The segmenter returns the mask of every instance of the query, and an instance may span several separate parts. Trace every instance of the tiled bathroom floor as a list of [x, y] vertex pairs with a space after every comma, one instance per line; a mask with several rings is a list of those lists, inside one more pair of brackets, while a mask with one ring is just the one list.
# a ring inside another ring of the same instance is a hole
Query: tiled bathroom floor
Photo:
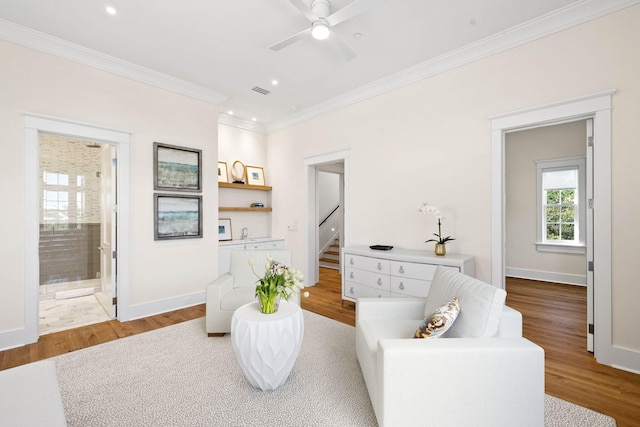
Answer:
[[52, 299], [39, 302], [39, 330], [41, 335], [77, 327], [112, 320], [105, 311], [96, 298], [95, 294], [85, 296], [60, 300]]
[[100, 279], [89, 279], [87, 280], [81, 280], [68, 282], [44, 284], [39, 286], [40, 300], [54, 299], [57, 292], [89, 288], [94, 288], [98, 291], [100, 287]]

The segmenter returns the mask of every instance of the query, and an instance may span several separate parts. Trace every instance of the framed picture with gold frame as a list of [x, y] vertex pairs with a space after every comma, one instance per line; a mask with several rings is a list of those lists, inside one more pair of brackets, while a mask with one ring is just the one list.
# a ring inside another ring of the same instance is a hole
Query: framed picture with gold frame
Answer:
[[218, 164], [218, 182], [222, 182], [226, 183], [229, 182], [228, 177], [228, 171], [227, 164], [228, 163], [219, 161]]
[[246, 174], [247, 184], [252, 185], [256, 185], [265, 186], [265, 180], [264, 171], [262, 167], [250, 166], [246, 166]]

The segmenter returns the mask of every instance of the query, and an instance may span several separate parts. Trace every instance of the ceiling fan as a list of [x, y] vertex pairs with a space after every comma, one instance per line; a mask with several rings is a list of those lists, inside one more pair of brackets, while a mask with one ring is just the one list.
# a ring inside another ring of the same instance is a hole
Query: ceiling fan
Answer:
[[[348, 5], [332, 13], [330, 4], [328, 0], [312, 0], [309, 7], [303, 0], [289, 0], [311, 23], [311, 26], [302, 31], [291, 36], [271, 46], [271, 50], [278, 51], [310, 35], [317, 40], [323, 40], [329, 37], [331, 33], [331, 28], [341, 23], [365, 12], [369, 10], [377, 0], [356, 0]], [[334, 38], [330, 41], [340, 50], [341, 55], [348, 61], [354, 59], [357, 55], [343, 42], [339, 38]]]

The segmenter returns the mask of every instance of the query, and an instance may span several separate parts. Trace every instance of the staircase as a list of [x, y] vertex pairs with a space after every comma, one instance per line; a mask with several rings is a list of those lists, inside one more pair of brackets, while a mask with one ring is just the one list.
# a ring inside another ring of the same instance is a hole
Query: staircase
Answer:
[[319, 258], [319, 266], [324, 267], [336, 269], [340, 270], [340, 246], [339, 239], [335, 239], [335, 240], [329, 247], [329, 248], [322, 253]]

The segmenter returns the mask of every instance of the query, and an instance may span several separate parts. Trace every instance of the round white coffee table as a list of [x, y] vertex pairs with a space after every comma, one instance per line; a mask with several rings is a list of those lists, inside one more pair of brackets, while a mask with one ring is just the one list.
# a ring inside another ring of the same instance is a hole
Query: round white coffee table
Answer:
[[303, 312], [297, 304], [281, 301], [277, 312], [272, 314], [261, 314], [259, 303], [255, 302], [243, 305], [234, 312], [231, 323], [231, 342], [237, 360], [246, 378], [253, 386], [262, 390], [274, 390], [285, 382], [294, 365], [300, 349], [304, 332]]

